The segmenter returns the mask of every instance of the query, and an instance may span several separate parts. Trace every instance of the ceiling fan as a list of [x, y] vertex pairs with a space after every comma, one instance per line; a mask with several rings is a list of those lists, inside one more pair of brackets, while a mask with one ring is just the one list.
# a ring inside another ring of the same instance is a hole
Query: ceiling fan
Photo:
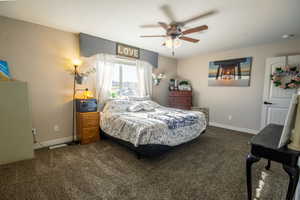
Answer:
[[183, 30], [185, 25], [196, 20], [209, 16], [216, 13], [216, 11], [212, 10], [183, 21], [179, 21], [175, 20], [174, 14], [168, 5], [165, 5], [161, 7], [161, 8], [165, 15], [169, 18], [170, 22], [169, 24], [164, 22], [158, 22], [158, 24], [142, 25], [141, 28], [148, 28], [161, 27], [166, 31], [166, 35], [141, 35], [140, 37], [146, 38], [147, 37], [163, 37], [168, 39], [163, 43], [163, 46], [168, 46], [166, 47], [172, 48], [172, 54], [174, 57], [174, 49], [179, 46], [180, 46], [181, 42], [178, 40], [183, 40], [189, 42], [196, 43], [200, 41], [199, 39], [195, 39], [190, 37], [185, 36], [194, 33], [203, 31], [208, 29], [208, 26], [206, 25], [199, 26], [185, 30]]

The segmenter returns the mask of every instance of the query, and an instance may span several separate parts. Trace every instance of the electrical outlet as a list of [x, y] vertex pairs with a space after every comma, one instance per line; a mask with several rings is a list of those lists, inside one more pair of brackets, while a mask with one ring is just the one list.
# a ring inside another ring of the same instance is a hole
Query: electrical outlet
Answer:
[[232, 115], [228, 115], [228, 120], [232, 120]]
[[36, 128], [32, 128], [32, 133], [33, 135], [37, 135], [37, 131]]
[[54, 126], [54, 131], [57, 132], [61, 131], [60, 130], [59, 126], [57, 125]]

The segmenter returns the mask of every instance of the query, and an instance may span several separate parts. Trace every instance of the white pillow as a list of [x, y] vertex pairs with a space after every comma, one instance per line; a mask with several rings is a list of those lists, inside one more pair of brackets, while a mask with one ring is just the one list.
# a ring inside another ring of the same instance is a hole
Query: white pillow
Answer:
[[146, 101], [151, 100], [150, 96], [140, 97], [134, 96], [132, 96], [127, 98], [131, 101]]
[[152, 111], [156, 108], [160, 106], [156, 103], [151, 101], [142, 101], [138, 102], [138, 100], [136, 103], [131, 106], [129, 106], [127, 110], [130, 112], [136, 112], [144, 110], [145, 111]]
[[129, 106], [127, 110], [130, 112], [136, 112], [144, 110], [143, 109], [143, 104], [141, 103], [136, 103], [131, 106]]

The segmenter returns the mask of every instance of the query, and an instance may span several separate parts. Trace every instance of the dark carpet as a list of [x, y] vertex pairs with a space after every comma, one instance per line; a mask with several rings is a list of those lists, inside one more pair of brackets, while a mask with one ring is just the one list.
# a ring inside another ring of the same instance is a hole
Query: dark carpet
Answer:
[[[45, 200], [59, 200], [80, 199], [87, 200], [114, 199], [119, 200], [123, 199], [150, 200], [183, 200], [187, 199], [208, 200], [246, 200], [245, 158], [249, 150], [248, 142], [252, 135], [213, 127], [209, 127], [205, 134], [194, 141], [179, 147], [159, 157], [137, 160], [134, 154], [127, 149], [109, 140], [102, 140], [95, 144], [73, 146], [52, 150], [44, 149], [36, 151], [36, 156], [35, 160], [29, 160], [7, 165], [0, 166], [0, 200], [24, 199]], [[264, 169], [265, 161], [261, 161], [253, 166], [253, 194], [256, 200], [284, 200], [288, 182], [288, 178], [279, 164], [273, 163], [270, 172]]]

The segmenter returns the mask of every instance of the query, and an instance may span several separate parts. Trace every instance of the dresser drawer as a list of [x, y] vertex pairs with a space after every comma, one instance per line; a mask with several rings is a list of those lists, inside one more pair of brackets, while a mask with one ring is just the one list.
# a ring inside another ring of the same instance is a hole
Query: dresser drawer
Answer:
[[99, 119], [97, 118], [95, 119], [81, 119], [81, 122], [82, 128], [98, 127], [99, 127]]
[[92, 137], [96, 135], [99, 135], [99, 127], [93, 127], [91, 128], [83, 128], [82, 131], [82, 138], [88, 138]]
[[191, 105], [192, 103], [192, 98], [190, 97], [179, 97], [173, 98], [175, 97], [170, 97], [169, 100], [169, 104], [174, 104], [178, 105], [176, 104]]
[[78, 113], [81, 119], [88, 119], [86, 120], [91, 119], [98, 119], [99, 117], [99, 112], [87, 112], [85, 113]]
[[192, 91], [170, 91], [169, 94], [169, 96], [192, 96]]
[[98, 139], [99, 141], [99, 129], [98, 127], [96, 128], [83, 128], [82, 130], [81, 137], [80, 139], [82, 144], [85, 144], [97, 141]]

